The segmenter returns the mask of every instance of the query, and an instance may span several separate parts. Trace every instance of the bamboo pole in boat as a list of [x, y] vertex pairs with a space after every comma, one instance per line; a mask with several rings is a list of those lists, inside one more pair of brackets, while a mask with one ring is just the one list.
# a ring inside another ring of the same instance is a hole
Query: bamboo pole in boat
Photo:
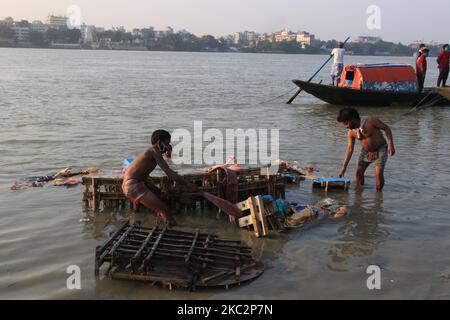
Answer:
[[[311, 82], [315, 77], [325, 66], [333, 57], [335, 55], [330, 55], [330, 56], [325, 62], [316, 72], [307, 82]], [[291, 97], [291, 98], [287, 103], [287, 104], [291, 104], [295, 99], [303, 90], [303, 88], [300, 88], [296, 93], [295, 95]], [[344, 45], [349, 41], [350, 37], [348, 37], [343, 43]]]

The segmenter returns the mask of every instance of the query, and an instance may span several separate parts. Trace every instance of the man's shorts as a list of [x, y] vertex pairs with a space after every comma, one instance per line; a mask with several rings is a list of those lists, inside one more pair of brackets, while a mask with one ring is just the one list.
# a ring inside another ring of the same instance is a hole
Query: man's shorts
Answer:
[[371, 162], [367, 157], [369, 153], [366, 149], [362, 149], [358, 160], [358, 166], [363, 166], [361, 167], [367, 168], [372, 162], [376, 167], [380, 167], [384, 169], [388, 158], [387, 146], [388, 145], [384, 144], [376, 151], [377, 153], [377, 158]]
[[139, 204], [140, 199], [146, 195], [150, 191], [144, 183], [138, 180], [134, 179], [130, 179], [123, 182], [122, 187], [122, 189], [126, 197], [132, 201], [135, 205]]

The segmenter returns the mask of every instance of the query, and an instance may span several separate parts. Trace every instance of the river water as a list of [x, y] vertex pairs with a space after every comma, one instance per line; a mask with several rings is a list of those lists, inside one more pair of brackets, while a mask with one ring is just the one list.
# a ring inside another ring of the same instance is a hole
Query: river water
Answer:
[[[290, 78], [306, 79], [323, 63], [325, 56], [244, 54], [86, 51], [14, 49], [0, 49], [0, 298], [7, 299], [180, 299], [291, 299], [330, 298], [359, 299], [450, 298], [450, 225], [449, 206], [450, 108], [433, 107], [406, 118], [401, 116], [408, 108], [360, 108], [362, 115], [376, 115], [392, 126], [398, 154], [388, 160], [386, 171], [386, 186], [383, 193], [376, 193], [373, 168], [368, 169], [366, 185], [362, 190], [333, 193], [332, 197], [349, 207], [351, 214], [340, 220], [328, 220], [272, 238], [255, 240], [249, 232], [236, 229], [213, 214], [193, 214], [177, 217], [181, 225], [239, 239], [254, 248], [256, 256], [265, 263], [266, 272], [256, 281], [229, 290], [169, 291], [144, 284], [94, 279], [94, 248], [129, 217], [127, 213], [107, 213], [96, 217], [84, 211], [81, 202], [82, 188], [47, 187], [16, 191], [8, 189], [13, 182], [27, 176], [44, 175], [69, 166], [77, 168], [95, 166], [110, 169], [120, 169], [124, 157], [136, 155], [147, 146], [152, 131], [159, 128], [193, 130], [194, 121], [203, 121], [204, 128], [280, 128], [280, 158], [316, 166], [322, 175], [337, 176], [346, 146], [346, 131], [334, 121], [340, 107], [327, 105], [303, 93], [292, 106], [284, 104], [289, 95], [268, 103], [263, 103], [293, 88]], [[311, 204], [324, 197], [322, 192], [312, 192], [310, 183], [305, 182], [298, 188], [288, 189], [287, 200]], [[82, 290], [68, 290], [66, 269], [70, 264], [81, 267]], [[381, 290], [368, 290], [366, 268], [373, 263], [381, 267]], [[413, 62], [413, 58], [354, 57], [347, 57], [347, 62]], [[434, 84], [438, 72], [430, 67], [429, 85]], [[328, 67], [316, 79], [329, 82]], [[138, 213], [133, 219], [148, 221], [154, 219]], [[347, 171], [352, 175], [355, 169], [356, 155]], [[91, 222], [79, 222], [88, 216]]]

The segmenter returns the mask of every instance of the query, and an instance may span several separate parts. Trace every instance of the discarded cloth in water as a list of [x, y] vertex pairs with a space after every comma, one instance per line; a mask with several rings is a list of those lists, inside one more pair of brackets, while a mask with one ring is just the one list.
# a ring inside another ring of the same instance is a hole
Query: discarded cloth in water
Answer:
[[335, 218], [339, 218], [347, 214], [348, 212], [347, 208], [344, 206], [337, 204], [334, 200], [330, 198], [326, 198], [315, 205], [315, 209], [316, 208], [325, 212], [330, 216], [334, 217]]
[[77, 185], [81, 183], [81, 181], [73, 179], [57, 179], [52, 182], [52, 184], [55, 186], [73, 186]]
[[348, 211], [346, 207], [338, 204], [331, 198], [327, 198], [313, 205], [299, 205], [293, 206], [292, 204], [289, 208], [288, 214], [286, 215], [285, 224], [288, 227], [301, 227], [311, 222], [316, 220], [320, 220], [327, 217], [339, 218], [347, 214]]
[[305, 207], [305, 208], [300, 211], [295, 211], [292, 215], [287, 217], [286, 221], [286, 225], [290, 227], [299, 227], [305, 225], [306, 223], [318, 218], [319, 216], [319, 212], [316, 208], [308, 206]]
[[29, 181], [25, 181], [23, 182], [14, 182], [14, 184], [9, 188], [12, 190], [24, 190], [30, 188], [42, 187], [46, 184], [45, 182]]
[[94, 167], [83, 169], [79, 171], [73, 172], [71, 167], [65, 168], [52, 175], [42, 176], [35, 176], [26, 178], [22, 181], [17, 181], [9, 188], [12, 190], [24, 190], [29, 188], [42, 187], [47, 183], [51, 182], [55, 185], [59, 185], [72, 186], [81, 183], [81, 178], [86, 175], [95, 174], [101, 172], [102, 170], [98, 168]]
[[277, 199], [274, 204], [275, 206], [275, 211], [279, 214], [280, 214], [284, 215], [288, 213], [289, 209], [289, 203], [285, 200], [281, 199]]
[[31, 182], [48, 182], [54, 180], [54, 179], [53, 175], [49, 176], [42, 176], [30, 177], [26, 178], [26, 181]]

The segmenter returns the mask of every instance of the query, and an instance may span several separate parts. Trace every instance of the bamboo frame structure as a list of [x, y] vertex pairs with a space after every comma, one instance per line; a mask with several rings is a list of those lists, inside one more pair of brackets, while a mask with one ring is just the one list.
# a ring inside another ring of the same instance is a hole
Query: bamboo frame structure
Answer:
[[217, 236], [198, 232], [193, 233], [174, 230], [164, 227], [145, 228], [138, 225], [131, 225], [127, 222], [120, 228], [105, 242], [96, 248], [95, 261], [95, 275], [99, 279], [101, 271], [107, 266], [105, 275], [112, 279], [121, 279], [141, 281], [162, 285], [170, 288], [179, 287], [192, 290], [198, 287], [226, 287], [255, 279], [263, 273], [264, 269], [263, 264], [253, 259], [251, 248], [245, 246], [239, 241], [221, 239]]
[[[162, 199], [173, 208], [178, 211], [185, 208], [195, 208], [199, 202], [202, 208], [207, 205], [202, 196], [202, 192], [208, 192], [226, 200], [227, 196], [227, 175], [221, 170], [210, 172], [190, 174], [183, 175], [184, 179], [198, 186], [200, 191], [199, 193], [186, 193], [178, 186], [166, 176], [160, 177], [149, 177], [147, 183], [160, 189]], [[109, 210], [138, 209], [124, 196], [121, 186], [123, 181], [123, 177], [112, 177], [90, 176], [88, 177], [83, 177], [83, 201], [85, 208], [91, 211], [98, 212]], [[243, 201], [249, 197], [264, 194], [269, 194], [276, 198], [285, 198], [285, 179], [280, 175], [265, 175], [263, 168], [252, 168], [250, 169], [243, 169], [236, 172], [237, 178], [237, 201]]]

